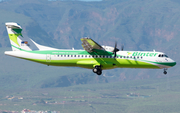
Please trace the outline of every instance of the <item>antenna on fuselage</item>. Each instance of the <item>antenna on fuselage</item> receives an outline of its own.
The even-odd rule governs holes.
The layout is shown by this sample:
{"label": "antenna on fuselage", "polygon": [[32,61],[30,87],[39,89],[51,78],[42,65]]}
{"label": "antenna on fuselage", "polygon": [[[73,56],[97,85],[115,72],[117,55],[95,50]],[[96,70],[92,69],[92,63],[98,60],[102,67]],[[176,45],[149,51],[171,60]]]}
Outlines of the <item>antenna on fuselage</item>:
{"label": "antenna on fuselage", "polygon": [[125,50],[124,49],[124,43],[121,47],[121,51]]}

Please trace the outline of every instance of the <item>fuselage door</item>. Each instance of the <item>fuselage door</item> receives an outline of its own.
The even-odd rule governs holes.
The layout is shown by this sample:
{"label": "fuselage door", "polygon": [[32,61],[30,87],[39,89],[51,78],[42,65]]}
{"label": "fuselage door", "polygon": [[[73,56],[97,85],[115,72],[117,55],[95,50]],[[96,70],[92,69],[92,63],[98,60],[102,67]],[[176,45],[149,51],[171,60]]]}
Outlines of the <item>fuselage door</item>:
{"label": "fuselage door", "polygon": [[52,55],[48,54],[46,56],[46,62],[51,62],[51,56]]}

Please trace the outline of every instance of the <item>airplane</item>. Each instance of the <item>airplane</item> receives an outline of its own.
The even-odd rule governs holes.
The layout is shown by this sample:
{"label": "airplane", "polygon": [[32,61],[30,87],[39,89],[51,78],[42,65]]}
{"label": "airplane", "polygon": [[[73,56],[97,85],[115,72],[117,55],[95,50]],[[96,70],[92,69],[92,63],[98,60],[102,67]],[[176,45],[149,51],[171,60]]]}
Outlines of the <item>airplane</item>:
{"label": "airplane", "polygon": [[12,49],[12,51],[5,51],[5,54],[11,56],[43,64],[47,65],[56,66],[62,66],[79,67],[83,68],[92,69],[92,71],[98,75],[102,75],[102,70],[105,70],[117,68],[139,68],[160,69],[164,69],[163,73],[167,75],[167,69],[176,65],[176,62],[170,58],[165,54],[162,52],[158,52],[154,50],[152,51],[124,51],[122,47],[120,51],[117,47],[117,43],[115,43],[115,47],[107,46],[102,46],[95,42],[93,39],[85,37],[86,38],[81,38],[83,50],[65,49],[58,49],[41,45],[36,43],[30,38],[24,37],[22,34],[22,29],[20,25],[14,22],[9,22],[5,23],[5,27],[6,26],[10,41]]}

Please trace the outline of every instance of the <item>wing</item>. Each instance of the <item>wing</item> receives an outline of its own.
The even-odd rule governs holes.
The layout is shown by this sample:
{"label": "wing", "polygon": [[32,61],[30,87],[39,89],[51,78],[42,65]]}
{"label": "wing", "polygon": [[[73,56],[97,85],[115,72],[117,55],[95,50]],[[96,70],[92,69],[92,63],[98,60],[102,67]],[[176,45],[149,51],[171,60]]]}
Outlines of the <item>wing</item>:
{"label": "wing", "polygon": [[94,52],[96,50],[104,50],[104,48],[93,40],[89,38],[81,38],[82,43],[82,47],[88,52]]}

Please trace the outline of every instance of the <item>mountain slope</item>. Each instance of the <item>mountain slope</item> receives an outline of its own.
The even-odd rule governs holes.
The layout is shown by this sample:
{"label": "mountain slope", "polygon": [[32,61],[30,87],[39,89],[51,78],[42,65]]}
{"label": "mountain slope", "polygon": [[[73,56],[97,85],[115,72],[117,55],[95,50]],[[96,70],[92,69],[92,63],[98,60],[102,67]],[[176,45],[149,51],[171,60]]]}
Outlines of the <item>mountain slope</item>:
{"label": "mountain slope", "polygon": [[[127,0],[105,0],[101,2],[91,2],[69,1],[54,1],[38,0],[40,1],[32,0],[31,1],[25,0],[10,0],[12,1],[1,2],[0,5],[1,9],[0,10],[1,17],[0,22],[0,45],[3,47],[8,47],[10,46],[7,33],[5,29],[4,23],[8,21],[12,21],[17,22],[23,27],[23,32],[24,36],[30,37],[38,43],[54,47],[61,48],[71,48],[73,47],[78,49],[82,48],[80,38],[85,37],[91,37],[100,44],[114,46],[116,40],[119,48],[123,43],[126,50],[151,50],[161,51],[166,53],[173,59],[178,62],[179,62],[179,52],[178,48],[180,48],[179,30],[180,30],[179,22],[180,11],[179,2],[176,0],[164,0],[163,2],[160,0],[145,0],[141,1]],[[138,79],[151,78],[164,77],[163,73],[162,75],[163,70],[152,70],[130,69],[113,69],[115,70],[103,71],[106,76],[114,76],[114,80],[121,80]],[[171,76],[176,76],[179,72],[179,65],[177,62],[176,66],[168,70],[168,74]]]}

